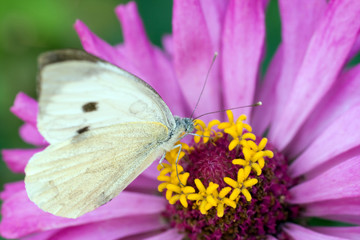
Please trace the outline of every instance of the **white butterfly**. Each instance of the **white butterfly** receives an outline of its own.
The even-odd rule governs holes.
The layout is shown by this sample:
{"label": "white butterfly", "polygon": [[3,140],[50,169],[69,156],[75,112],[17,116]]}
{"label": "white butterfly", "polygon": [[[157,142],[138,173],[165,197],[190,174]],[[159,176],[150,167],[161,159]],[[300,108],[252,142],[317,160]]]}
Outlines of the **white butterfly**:
{"label": "white butterfly", "polygon": [[26,190],[31,201],[43,210],[58,216],[76,218],[106,203],[115,197],[156,159],[167,151],[171,150],[184,133],[190,133],[195,129],[192,119],[174,116],[156,91],[144,81],[127,72],[82,51],[74,50],[61,50],[43,54],[39,59],[40,69],[39,77],[40,81],[38,128],[40,132],[50,144],[45,150],[34,155],[30,160],[25,170],[26,175],[25,180]]}

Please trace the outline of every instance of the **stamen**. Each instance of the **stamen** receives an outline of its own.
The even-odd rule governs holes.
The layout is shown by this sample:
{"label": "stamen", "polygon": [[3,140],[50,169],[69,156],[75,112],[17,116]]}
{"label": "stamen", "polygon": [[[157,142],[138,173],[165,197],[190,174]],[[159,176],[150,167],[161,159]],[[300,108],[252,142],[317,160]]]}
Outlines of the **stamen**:
{"label": "stamen", "polygon": [[[220,184],[210,181],[207,188],[199,178],[195,178],[191,186],[187,185],[190,174],[186,172],[180,161],[185,159],[185,166],[187,165],[185,156],[190,155],[195,151],[194,146],[190,147],[186,144],[182,143],[182,150],[179,155],[178,164],[178,172],[176,172],[176,161],[178,154],[178,149],[174,149],[166,154],[165,159],[169,162],[158,166],[159,173],[158,180],[162,182],[158,187],[159,192],[166,190],[165,196],[171,206],[179,202],[184,208],[188,208],[190,202],[193,208],[198,209],[202,214],[207,215],[211,208],[215,208],[218,217],[223,217],[227,207],[236,209],[241,193],[249,203],[252,199],[251,192],[251,188],[258,183],[258,179],[250,176],[252,169],[256,174],[256,176],[260,176],[265,165],[265,158],[272,158],[274,154],[269,150],[265,149],[267,142],[266,138],[261,139],[258,145],[255,143],[256,137],[252,132],[251,126],[244,122],[247,116],[241,115],[234,123],[234,118],[231,111],[227,111],[229,122],[221,122],[218,120],[213,120],[207,125],[201,120],[198,119],[194,120],[196,131],[193,141],[201,147],[205,147],[209,142],[216,144],[217,140],[223,138],[225,133],[232,138],[227,146],[230,152],[236,148],[237,156],[242,158],[235,158],[231,161],[234,166],[242,166],[238,170],[236,175],[231,175],[237,177],[235,180],[230,177],[223,177],[224,184],[228,185],[219,190]],[[220,131],[213,129],[216,125]],[[203,143],[200,143],[201,137],[203,138]]]}
{"label": "stamen", "polygon": [[197,129],[196,134],[199,136],[195,136],[194,139],[195,143],[197,143],[200,141],[201,137],[202,136],[206,136],[203,138],[203,142],[206,143],[208,142],[212,133],[216,136],[216,131],[213,130],[212,127],[216,126],[221,123],[220,122],[219,120],[212,120],[206,127],[206,125],[202,120],[198,119],[196,119],[195,122],[195,129]]}

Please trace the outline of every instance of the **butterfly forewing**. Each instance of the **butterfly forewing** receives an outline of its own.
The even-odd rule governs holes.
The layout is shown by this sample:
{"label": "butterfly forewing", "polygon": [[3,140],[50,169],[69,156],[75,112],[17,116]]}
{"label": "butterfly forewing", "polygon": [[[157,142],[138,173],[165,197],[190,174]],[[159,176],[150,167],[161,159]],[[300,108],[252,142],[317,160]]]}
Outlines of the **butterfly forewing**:
{"label": "butterfly forewing", "polygon": [[[39,99],[40,113],[38,117],[38,128],[41,133],[50,144],[64,141],[76,135],[85,128],[91,129],[114,125],[120,123],[143,121],[150,121],[159,122],[172,129],[175,127],[175,121],[170,111],[156,91],[143,81],[127,72],[101,60],[95,61],[96,58],[90,55],[85,59],[86,53],[75,51],[72,55],[71,52],[62,51],[58,52],[51,52],[42,56],[40,60],[42,66],[40,74],[40,95]],[[49,59],[47,65],[45,59]]]}

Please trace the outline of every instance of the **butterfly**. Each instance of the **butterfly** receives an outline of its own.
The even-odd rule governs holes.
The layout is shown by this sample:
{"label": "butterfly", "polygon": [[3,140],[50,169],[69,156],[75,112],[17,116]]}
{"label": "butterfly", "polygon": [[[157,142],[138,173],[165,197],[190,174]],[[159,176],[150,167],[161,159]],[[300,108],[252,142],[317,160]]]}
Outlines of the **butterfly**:
{"label": "butterfly", "polygon": [[175,143],[185,134],[193,132],[194,124],[191,118],[183,118],[173,115],[168,107],[157,92],[144,81],[122,69],[80,50],[60,50],[42,54],[39,58],[39,102],[38,127],[39,131],[50,144],[45,150],[34,155],[30,160],[25,170],[25,184],[27,193],[30,200],[43,210],[58,216],[70,218],[76,218],[108,202],[115,197],[155,160],[174,147]]}

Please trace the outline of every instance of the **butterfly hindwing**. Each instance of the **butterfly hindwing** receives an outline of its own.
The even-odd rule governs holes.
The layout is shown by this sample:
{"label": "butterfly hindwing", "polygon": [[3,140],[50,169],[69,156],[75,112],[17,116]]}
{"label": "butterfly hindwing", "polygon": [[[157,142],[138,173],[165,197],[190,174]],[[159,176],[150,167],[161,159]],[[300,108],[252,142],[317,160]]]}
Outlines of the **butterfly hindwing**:
{"label": "butterfly hindwing", "polygon": [[75,218],[104,204],[116,196],[158,157],[163,152],[157,146],[168,138],[168,129],[162,124],[154,122],[132,122],[134,123],[120,124],[86,131],[65,142],[52,145],[41,152],[34,155],[27,166],[25,182],[28,195],[31,200],[42,209],[55,215],[71,218]]}

